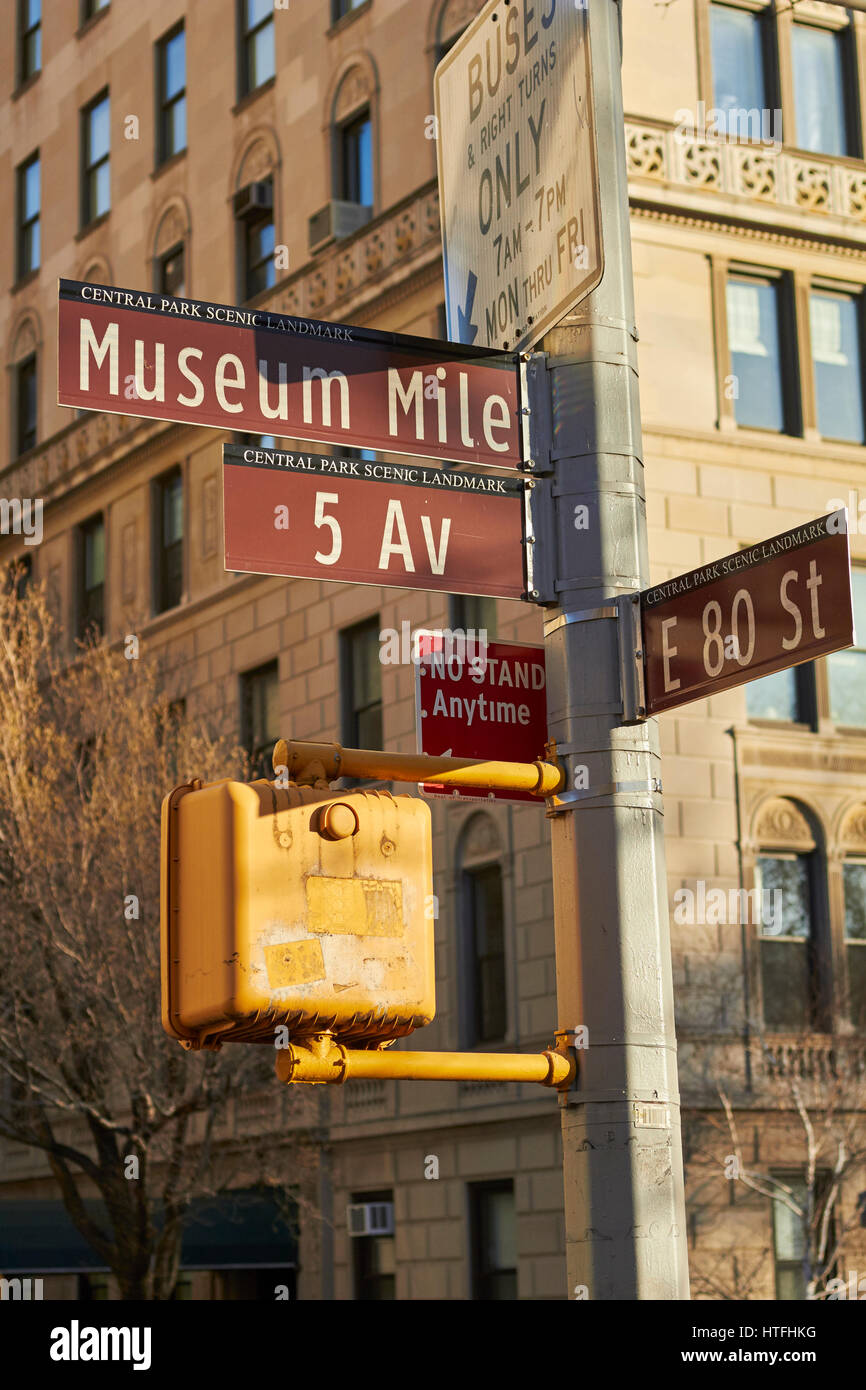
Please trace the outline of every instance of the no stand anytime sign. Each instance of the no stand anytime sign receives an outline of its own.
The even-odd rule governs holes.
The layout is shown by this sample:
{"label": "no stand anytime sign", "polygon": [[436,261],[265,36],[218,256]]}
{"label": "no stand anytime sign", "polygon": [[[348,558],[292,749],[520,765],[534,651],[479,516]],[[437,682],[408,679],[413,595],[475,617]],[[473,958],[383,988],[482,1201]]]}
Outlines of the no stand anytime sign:
{"label": "no stand anytime sign", "polygon": [[651,715],[850,646],[854,637],[847,513],[842,509],[650,588],[640,594],[647,714]]}
{"label": "no stand anytime sign", "polygon": [[225,565],[229,570],[517,599],[524,593],[522,478],[431,468],[413,462],[397,464],[224,445]]}
{"label": "no stand anytime sign", "polygon": [[521,463],[518,370],[511,355],[352,326],[321,322],[261,308],[245,309],[61,279],[59,307],[58,404],[249,433],[265,434],[512,469]]}

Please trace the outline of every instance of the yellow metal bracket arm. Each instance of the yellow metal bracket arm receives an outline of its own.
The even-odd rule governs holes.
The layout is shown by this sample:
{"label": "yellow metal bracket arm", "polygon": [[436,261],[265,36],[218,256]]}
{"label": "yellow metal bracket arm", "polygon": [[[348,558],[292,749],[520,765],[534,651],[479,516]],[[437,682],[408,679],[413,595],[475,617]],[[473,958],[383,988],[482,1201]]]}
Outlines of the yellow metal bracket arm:
{"label": "yellow metal bracket arm", "polygon": [[291,779],[303,785],[324,778],[356,777],[417,783],[423,782],[452,787],[470,786],[490,790],[526,791],[542,799],[562,790],[565,784],[565,771],[559,763],[539,760],[529,764],[503,761],[481,761],[468,758],[438,757],[422,754],[412,755],[369,750],[343,748],[339,743],[320,743],[280,739],[275,746],[273,756],[274,769],[286,768]]}
{"label": "yellow metal bracket arm", "polygon": [[291,1044],[277,1052],[276,1073],[281,1082],[314,1084],[343,1083],[347,1080],[377,1078],[397,1080],[417,1079],[534,1082],[566,1092],[575,1080],[577,1069],[576,1053],[569,1041],[570,1033],[556,1033],[556,1046],[536,1054],[427,1052],[349,1049],[338,1043],[330,1033],[324,1033]]}

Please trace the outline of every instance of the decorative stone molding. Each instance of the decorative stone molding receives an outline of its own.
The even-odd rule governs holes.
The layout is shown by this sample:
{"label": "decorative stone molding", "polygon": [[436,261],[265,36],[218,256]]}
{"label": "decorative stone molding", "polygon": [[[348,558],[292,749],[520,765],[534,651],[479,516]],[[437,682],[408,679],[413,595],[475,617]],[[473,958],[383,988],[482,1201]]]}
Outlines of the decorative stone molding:
{"label": "decorative stone molding", "polygon": [[340,122],[369,101],[373,88],[371,76],[362,66],[356,65],[349,69],[341,81],[336,94],[333,110],[335,121]]}
{"label": "decorative stone molding", "polygon": [[217,477],[213,473],[202,481],[202,519],[201,554],[203,561],[217,555],[219,540],[219,497]]}
{"label": "decorative stone molding", "polygon": [[232,192],[236,192],[250,183],[264,181],[280,163],[280,147],[275,131],[269,126],[259,126],[249,134],[244,144],[236,157],[231,183]]}
{"label": "decorative stone molding", "polygon": [[42,338],[39,322],[35,311],[28,309],[19,317],[10,337],[10,348],[8,358],[9,364],[13,365],[24,360],[38,349]]}
{"label": "decorative stone molding", "polygon": [[498,827],[490,815],[480,812],[470,817],[463,829],[461,836],[459,858],[460,863],[464,865],[478,860],[495,858],[502,853],[502,845]]}
{"label": "decorative stone molding", "polygon": [[100,255],[96,257],[90,256],[82,264],[77,277],[80,281],[96,284],[114,285],[115,281],[110,263],[105,256]]}
{"label": "decorative stone molding", "polygon": [[754,199],[796,212],[827,214],[862,225],[866,220],[866,172],[851,167],[851,163],[816,157],[803,157],[764,143],[698,137],[676,128],[631,120],[626,122],[628,169],[632,181],[662,182],[666,185]]}
{"label": "decorative stone molding", "polygon": [[815,839],[807,820],[800,809],[794,802],[783,797],[774,797],[764,802],[759,809],[750,838],[755,843],[761,846],[788,846],[806,850],[815,849]]}
{"label": "decorative stone molding", "polygon": [[161,256],[188,238],[190,221],[188,211],[181,200],[176,197],[160,213],[152,242],[154,258]]}
{"label": "decorative stone molding", "polygon": [[134,519],[123,526],[121,535],[122,553],[122,567],[121,598],[123,603],[127,605],[134,603],[137,591],[137,548],[138,524]]}
{"label": "decorative stone molding", "polygon": [[485,0],[447,0],[447,3],[443,6],[438,26],[439,40],[443,42],[462,31],[478,14]]}
{"label": "decorative stone molding", "polygon": [[859,804],[848,811],[845,815],[840,828],[838,839],[841,848],[845,851],[861,854],[866,854],[866,805]]}

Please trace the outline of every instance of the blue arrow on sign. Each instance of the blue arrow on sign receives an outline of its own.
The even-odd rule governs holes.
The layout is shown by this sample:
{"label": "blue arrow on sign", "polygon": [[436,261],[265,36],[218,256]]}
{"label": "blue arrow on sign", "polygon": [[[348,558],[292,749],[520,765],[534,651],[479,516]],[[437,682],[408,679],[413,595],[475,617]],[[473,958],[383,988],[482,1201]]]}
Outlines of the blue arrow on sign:
{"label": "blue arrow on sign", "polygon": [[473,306],[477,287],[477,277],[470,269],[468,277],[467,290],[465,302],[465,309],[458,304],[457,308],[458,316],[459,341],[472,345],[479,329],[472,321]]}

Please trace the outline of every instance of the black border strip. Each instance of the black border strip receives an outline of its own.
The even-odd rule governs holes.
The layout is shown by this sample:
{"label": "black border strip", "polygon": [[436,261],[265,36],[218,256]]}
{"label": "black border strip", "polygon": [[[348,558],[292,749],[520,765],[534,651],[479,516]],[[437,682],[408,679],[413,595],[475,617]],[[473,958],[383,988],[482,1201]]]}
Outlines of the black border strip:
{"label": "black border strip", "polygon": [[[518,353],[479,346],[466,345],[346,324],[317,320],[301,315],[289,315],[262,305],[257,306],[231,305],[166,295],[150,290],[100,285],[59,277],[58,299],[114,309],[141,313],[179,323],[184,321],[257,333],[273,333],[284,341],[287,335],[303,339],[322,337],[325,341],[338,342],[342,340],[324,332],[300,332],[296,325],[303,324],[314,330],[340,328],[352,334],[351,339],[343,340],[347,345],[366,344],[397,349],[435,359],[471,362],[517,373]],[[282,328],[239,323],[226,323],[197,316],[170,313],[160,308],[148,308],[127,304],[111,304],[99,299],[85,300],[81,292],[85,288],[109,290],[115,293],[196,306],[203,311],[211,308],[266,315],[273,322],[283,324]],[[519,396],[519,379],[516,388]]]}
{"label": "black border strip", "polygon": [[[641,609],[654,611],[667,604],[681,600],[684,593],[688,594],[766,563],[783,553],[790,553],[832,535],[848,535],[847,508],[842,508],[837,511],[804,523],[800,526],[719,558],[688,572],[673,577],[640,593]],[[707,574],[708,570],[734,559],[747,557],[752,552],[751,557],[726,575]],[[774,555],[758,554],[764,547],[795,537],[792,544],[783,547]],[[692,580],[682,592],[664,594],[664,590],[671,584],[680,584],[688,580]],[[841,517],[841,523],[835,531],[829,531],[828,522],[833,517]],[[815,527],[819,528],[819,534],[814,534]]]}
{"label": "black border strip", "polygon": [[[419,487],[433,492],[455,496],[460,494],[510,501],[521,501],[525,488],[523,478],[472,472],[465,469],[440,469],[410,462],[403,464],[388,464],[375,460],[344,459],[339,455],[322,456],[301,450],[292,452],[233,444],[224,444],[222,456],[223,466],[237,466],[279,473],[283,476],[300,475],[319,475],[373,483],[394,487]],[[402,467],[415,468],[433,476],[447,474],[454,477],[487,479],[502,485],[496,489],[437,486],[422,479],[380,478],[369,477],[355,472],[342,472],[327,470],[319,465],[333,462],[357,464],[360,469],[366,464],[379,467]],[[304,467],[299,467],[244,459],[242,455],[250,450],[288,459],[305,459]]]}

